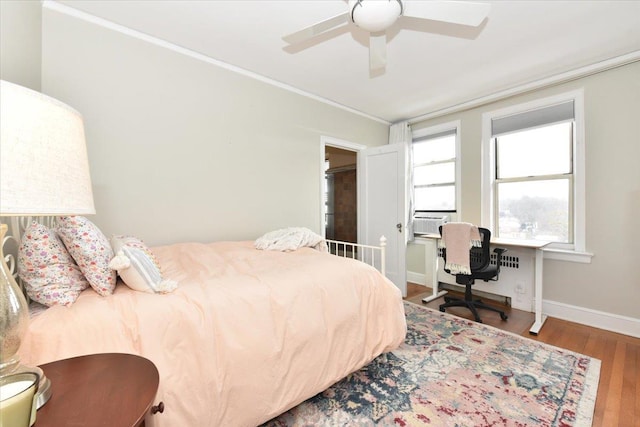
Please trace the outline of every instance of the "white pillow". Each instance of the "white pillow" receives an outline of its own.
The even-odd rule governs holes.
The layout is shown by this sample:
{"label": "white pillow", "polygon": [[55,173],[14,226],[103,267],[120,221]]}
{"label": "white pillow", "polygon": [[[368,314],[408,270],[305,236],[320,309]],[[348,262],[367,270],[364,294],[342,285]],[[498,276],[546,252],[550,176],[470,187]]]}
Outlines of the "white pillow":
{"label": "white pillow", "polygon": [[177,282],[170,280],[164,280],[162,276],[160,265],[151,250],[138,238],[131,236],[114,236],[111,240],[111,244],[116,255],[108,265],[112,270],[116,270],[126,285],[132,289],[139,291],[151,293],[166,293],[171,292],[177,288]]}

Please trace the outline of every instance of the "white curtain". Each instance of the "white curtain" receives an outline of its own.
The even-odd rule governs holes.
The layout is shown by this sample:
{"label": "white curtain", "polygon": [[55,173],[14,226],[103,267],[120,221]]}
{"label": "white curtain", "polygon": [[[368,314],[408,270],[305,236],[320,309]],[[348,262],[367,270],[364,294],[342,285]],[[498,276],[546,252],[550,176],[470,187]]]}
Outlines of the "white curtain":
{"label": "white curtain", "polygon": [[413,160],[412,137],[412,131],[409,123],[405,121],[391,125],[389,132],[389,144],[401,143],[405,145],[406,149],[406,158],[405,169],[406,183],[405,187],[406,195],[406,208],[407,216],[405,226],[405,238],[408,243],[414,240],[413,224],[414,210],[413,181]]}

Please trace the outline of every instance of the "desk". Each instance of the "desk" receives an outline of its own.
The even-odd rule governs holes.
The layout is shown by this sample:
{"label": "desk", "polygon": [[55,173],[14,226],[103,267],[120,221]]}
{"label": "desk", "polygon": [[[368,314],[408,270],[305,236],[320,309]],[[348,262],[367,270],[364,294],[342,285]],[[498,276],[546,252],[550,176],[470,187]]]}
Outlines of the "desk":
{"label": "desk", "polygon": [[[537,335],[545,322],[546,318],[542,313],[543,273],[543,248],[551,242],[540,241],[515,241],[510,239],[496,238],[491,238],[491,244],[497,246],[530,249],[535,251],[534,272],[534,306],[535,320],[529,331],[533,335]],[[420,240],[433,243],[435,255],[435,260],[432,275],[433,292],[430,296],[423,298],[423,302],[429,302],[446,294],[447,291],[439,290],[438,272],[439,270],[439,260],[437,248],[437,244],[441,236],[438,234],[426,234],[424,235],[416,236],[416,241]]]}

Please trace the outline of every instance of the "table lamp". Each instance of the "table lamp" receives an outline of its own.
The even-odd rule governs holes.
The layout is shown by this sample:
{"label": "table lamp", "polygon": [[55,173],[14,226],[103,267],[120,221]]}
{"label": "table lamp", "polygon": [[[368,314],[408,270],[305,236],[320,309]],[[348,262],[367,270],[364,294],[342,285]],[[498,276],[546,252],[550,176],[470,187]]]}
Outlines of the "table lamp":
{"label": "table lamp", "polygon": [[[78,112],[61,102],[40,93],[0,79],[0,216],[51,216],[95,214],[82,117]],[[26,299],[7,265],[7,261],[0,245],[0,377],[22,371],[36,371],[41,378],[36,399],[38,409],[46,402],[51,394],[50,382],[39,368],[20,365],[17,353],[28,327],[29,313]],[[0,224],[0,243],[4,243],[8,228],[6,224]]]}

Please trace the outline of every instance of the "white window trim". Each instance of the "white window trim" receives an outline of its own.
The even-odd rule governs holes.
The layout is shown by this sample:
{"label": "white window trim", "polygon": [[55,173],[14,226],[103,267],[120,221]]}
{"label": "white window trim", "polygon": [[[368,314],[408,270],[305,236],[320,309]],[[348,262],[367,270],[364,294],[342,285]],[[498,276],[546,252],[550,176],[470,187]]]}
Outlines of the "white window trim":
{"label": "white window trim", "polygon": [[572,100],[574,101],[575,124],[575,137],[573,143],[573,172],[574,186],[573,190],[574,204],[574,215],[573,222],[574,242],[573,249],[569,250],[550,247],[544,249],[544,258],[566,261],[589,263],[593,254],[586,251],[586,224],[585,217],[586,213],[585,194],[585,127],[584,104],[584,90],[580,89],[545,98],[483,113],[482,117],[481,170],[482,177],[481,186],[481,224],[490,229],[494,229],[494,208],[495,160],[495,147],[492,143],[491,127],[492,119],[509,115],[516,114]]}
{"label": "white window trim", "polygon": [[461,184],[462,180],[461,161],[461,121],[459,120],[444,123],[413,131],[412,139],[416,139],[425,137],[447,131],[455,129],[455,148],[456,152],[455,169],[455,199],[456,207],[455,214],[457,218],[461,218]]}

